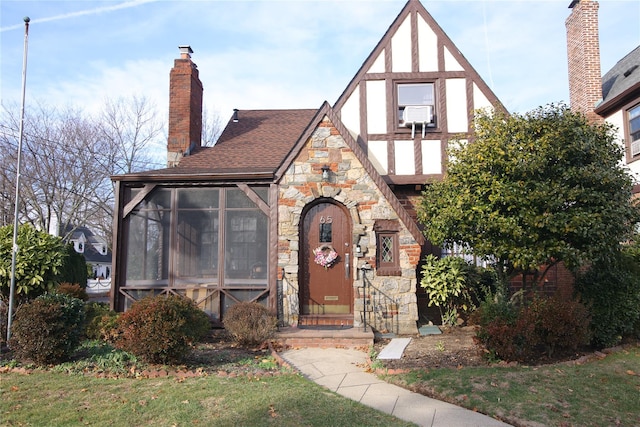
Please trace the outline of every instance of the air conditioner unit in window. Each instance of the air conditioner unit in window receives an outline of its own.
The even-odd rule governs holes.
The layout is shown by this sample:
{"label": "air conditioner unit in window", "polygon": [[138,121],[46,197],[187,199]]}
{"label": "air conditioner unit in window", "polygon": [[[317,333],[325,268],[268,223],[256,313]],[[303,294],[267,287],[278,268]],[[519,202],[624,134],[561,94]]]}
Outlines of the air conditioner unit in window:
{"label": "air conditioner unit in window", "polygon": [[636,140],[638,141],[633,141],[631,144],[631,151],[632,157],[637,155],[640,154],[640,140]]}
{"label": "air conditioner unit in window", "polygon": [[405,127],[412,127],[412,138],[414,137],[416,124],[421,125],[422,127],[422,137],[424,138],[425,134],[425,130],[428,124],[433,123],[433,105],[421,105],[419,106],[405,106],[403,113],[403,120]]}

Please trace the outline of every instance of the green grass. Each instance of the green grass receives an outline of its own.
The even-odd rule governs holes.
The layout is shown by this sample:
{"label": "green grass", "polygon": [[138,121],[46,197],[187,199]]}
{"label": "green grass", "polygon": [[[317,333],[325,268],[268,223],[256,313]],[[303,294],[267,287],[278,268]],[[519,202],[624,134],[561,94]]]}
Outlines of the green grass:
{"label": "green grass", "polygon": [[517,425],[572,426],[640,426],[640,347],[634,346],[611,354],[601,360],[593,360],[580,365],[567,363],[542,366],[496,367],[480,367],[453,369],[415,370],[405,374],[385,377],[387,381],[396,383],[446,401],[493,416]]}
{"label": "green grass", "polygon": [[[191,360],[190,366],[197,369],[200,376],[187,378],[176,375],[152,378],[141,375],[146,370],[169,371],[180,370],[185,367],[149,366],[127,353],[97,341],[86,341],[73,361],[45,368],[23,365],[12,360],[0,360],[0,364],[8,372],[0,373],[0,426],[198,426],[407,426],[412,425],[331,392],[277,365],[274,358],[266,354],[251,356],[242,352],[233,354],[227,350],[209,352],[201,359]],[[216,375],[218,371],[233,373],[237,377]],[[20,372],[29,369],[29,375]]]}
{"label": "green grass", "polygon": [[411,425],[330,392],[294,374],[285,374],[257,379],[248,377],[226,378],[211,376],[178,380],[174,378],[152,379],[104,379],[47,371],[36,371],[29,375],[14,373],[0,374],[0,426],[30,425],[41,426],[117,426],[124,425],[147,426],[315,426],[372,426]]}

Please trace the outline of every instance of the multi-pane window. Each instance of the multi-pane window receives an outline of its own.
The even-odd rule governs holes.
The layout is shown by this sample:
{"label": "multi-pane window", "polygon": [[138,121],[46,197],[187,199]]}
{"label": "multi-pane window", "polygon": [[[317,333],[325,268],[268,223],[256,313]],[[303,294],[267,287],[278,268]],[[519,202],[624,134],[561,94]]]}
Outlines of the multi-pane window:
{"label": "multi-pane window", "polygon": [[[267,286],[268,232],[268,217],[244,191],[237,188],[156,188],[128,215],[125,223],[127,232],[125,273],[127,286],[162,285],[176,285],[202,283],[224,286]],[[251,194],[268,201],[268,189],[264,187],[254,187]],[[142,190],[131,189],[126,199],[131,200]]]}
{"label": "multi-pane window", "polygon": [[640,155],[640,104],[639,104],[632,108],[628,111],[629,119],[629,142],[630,144],[632,157]]}
{"label": "multi-pane window", "polygon": [[[168,278],[169,240],[171,209],[171,191],[166,189],[160,189],[148,196],[128,217],[128,227],[126,261],[126,279],[135,283],[166,283]],[[131,190],[130,194],[131,199],[141,190]]]}
{"label": "multi-pane window", "polygon": [[225,217],[226,217],[225,238],[225,282],[234,282],[228,279],[255,279],[266,278],[267,264],[267,242],[268,222],[267,215],[256,207],[242,190],[227,190]]}
{"label": "multi-pane window", "polygon": [[394,247],[393,236],[387,235],[381,235],[380,239],[381,263],[394,263]]}
{"label": "multi-pane window", "polygon": [[374,230],[376,233],[376,251],[377,255],[376,264],[376,271],[378,275],[386,275],[390,276],[395,275],[400,275],[401,271],[399,259],[399,224],[397,220],[377,220],[374,225]]}

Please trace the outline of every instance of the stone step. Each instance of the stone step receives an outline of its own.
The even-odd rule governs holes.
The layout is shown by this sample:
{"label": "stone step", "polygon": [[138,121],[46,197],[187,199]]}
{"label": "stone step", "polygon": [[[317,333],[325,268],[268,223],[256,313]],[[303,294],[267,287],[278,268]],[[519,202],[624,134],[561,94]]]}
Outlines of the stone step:
{"label": "stone step", "polygon": [[287,327],[280,329],[276,335],[276,342],[282,346],[292,348],[303,348],[307,347],[314,348],[367,348],[374,343],[374,332],[368,327],[366,331],[360,327],[356,328],[352,327],[335,328],[321,327]]}

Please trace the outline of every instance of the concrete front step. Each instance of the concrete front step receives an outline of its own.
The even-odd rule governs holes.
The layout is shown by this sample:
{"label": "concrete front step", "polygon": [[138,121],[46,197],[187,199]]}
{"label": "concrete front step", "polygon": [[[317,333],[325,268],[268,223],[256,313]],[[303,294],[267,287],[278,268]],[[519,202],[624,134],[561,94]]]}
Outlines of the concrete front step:
{"label": "concrete front step", "polygon": [[315,328],[311,327],[287,327],[279,330],[276,336],[276,341],[282,346],[293,348],[303,348],[307,347],[326,348],[367,348],[374,344],[374,332],[369,328],[365,331],[362,327],[356,328],[352,327],[346,328],[329,329],[320,327]]}

